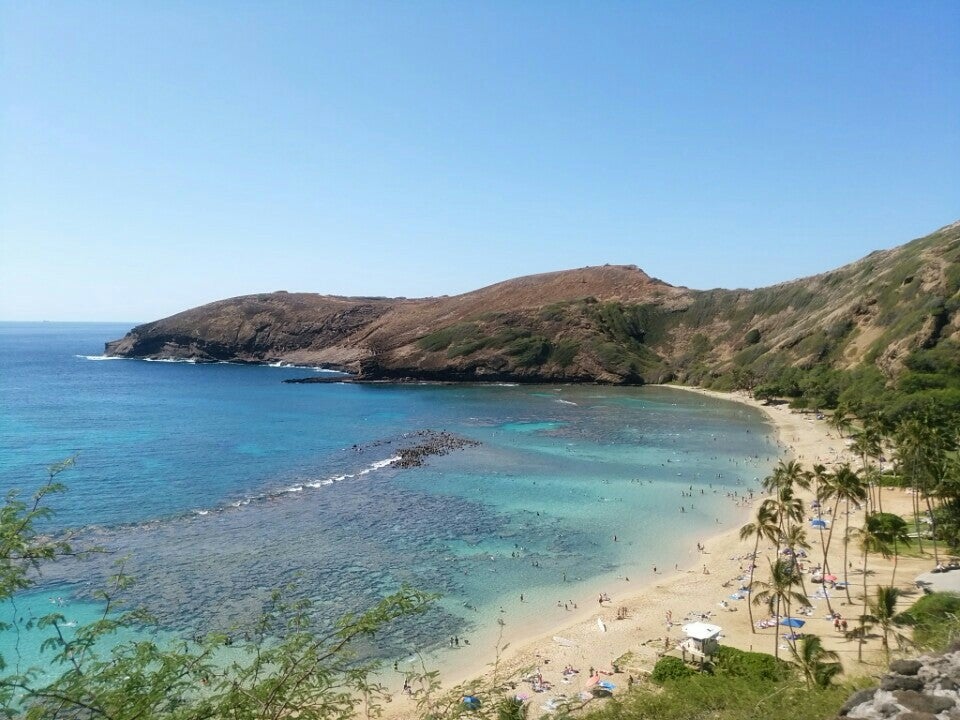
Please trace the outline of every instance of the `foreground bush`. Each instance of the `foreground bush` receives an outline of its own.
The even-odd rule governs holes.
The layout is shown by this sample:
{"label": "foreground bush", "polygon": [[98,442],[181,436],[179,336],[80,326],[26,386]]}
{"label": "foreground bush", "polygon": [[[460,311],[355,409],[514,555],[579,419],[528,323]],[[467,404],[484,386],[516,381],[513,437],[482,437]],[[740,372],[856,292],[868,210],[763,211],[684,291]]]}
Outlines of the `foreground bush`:
{"label": "foreground bush", "polygon": [[690,676],[669,682],[660,688],[651,685],[637,686],[630,692],[622,696],[617,696],[605,706],[583,716],[584,720],[740,720],[766,718],[781,720],[834,720],[840,707],[857,687],[848,685],[809,689],[801,681],[793,679],[779,682],[761,681],[752,678],[694,673]]}
{"label": "foreground bush", "polygon": [[920,597],[909,609],[896,617],[897,623],[913,627],[913,644],[919,649],[925,650],[942,651],[955,640],[960,637],[960,594],[944,592],[937,592]]}
{"label": "foreground bush", "polygon": [[726,646],[720,646],[716,662],[716,673],[720,675],[763,681],[772,681],[784,680],[793,676],[794,672],[790,664],[765,653],[749,652]]}
{"label": "foreground bush", "polygon": [[669,681],[687,678],[697,673],[679,658],[667,656],[660,659],[656,664],[650,676],[650,680],[655,683],[661,685]]}

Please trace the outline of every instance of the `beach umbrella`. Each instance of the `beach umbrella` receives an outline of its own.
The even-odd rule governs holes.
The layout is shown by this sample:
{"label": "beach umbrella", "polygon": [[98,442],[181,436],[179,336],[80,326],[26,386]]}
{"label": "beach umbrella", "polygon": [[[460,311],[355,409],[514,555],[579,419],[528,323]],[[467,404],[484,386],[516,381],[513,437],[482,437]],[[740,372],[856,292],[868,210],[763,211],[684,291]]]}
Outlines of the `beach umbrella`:
{"label": "beach umbrella", "polygon": [[598,683],[598,687],[602,688],[606,690],[611,691],[615,689],[615,684],[605,680]]}
{"label": "beach umbrella", "polygon": [[480,708],[481,702],[479,699],[474,696],[463,696],[463,705],[472,710]]}
{"label": "beach umbrella", "polygon": [[779,622],[781,625],[793,628],[799,628],[805,626],[805,621],[800,619],[794,618],[785,618]]}
{"label": "beach umbrella", "polygon": [[825,520],[817,518],[810,522],[811,527],[816,528],[826,528],[829,526]]}
{"label": "beach umbrella", "polygon": [[832,574],[827,574],[823,576],[823,580],[829,582],[834,582],[838,579],[836,575]]}

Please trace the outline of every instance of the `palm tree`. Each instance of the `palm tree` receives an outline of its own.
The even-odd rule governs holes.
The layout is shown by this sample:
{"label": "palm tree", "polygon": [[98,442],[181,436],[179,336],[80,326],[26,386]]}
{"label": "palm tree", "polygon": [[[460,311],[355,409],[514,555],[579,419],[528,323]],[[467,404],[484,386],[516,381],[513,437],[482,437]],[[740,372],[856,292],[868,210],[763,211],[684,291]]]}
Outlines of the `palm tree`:
{"label": "palm tree", "polygon": [[888,664],[890,659],[889,634],[893,634],[900,647],[906,639],[905,635],[898,632],[895,628],[902,623],[897,619],[896,606],[901,593],[899,589],[889,586],[877,586],[876,591],[876,596],[874,601],[870,603],[870,613],[861,619],[861,626],[867,624],[880,626],[883,632],[882,644]]}
{"label": "palm tree", "polygon": [[777,488],[775,497],[767,500],[770,504],[771,509],[779,531],[776,540],[776,549],[779,554],[783,538],[787,535],[791,527],[802,520],[804,512],[803,501],[796,495],[792,485],[784,485]]}
{"label": "palm tree", "polygon": [[782,542],[785,547],[790,549],[790,560],[794,573],[799,579],[802,591],[806,596],[806,589],[802,573],[799,570],[797,553],[799,549],[804,551],[812,549],[806,538],[806,528],[799,524],[791,526],[787,532],[782,537]]}
{"label": "palm tree", "polygon": [[797,577],[793,570],[791,562],[778,558],[770,564],[770,582],[756,581],[752,584],[760,588],[760,592],[751,597],[753,604],[766,604],[771,615],[778,619],[775,628],[775,657],[779,659],[779,643],[780,609],[783,605],[788,618],[790,614],[791,603],[795,601],[806,608],[810,605],[806,596],[793,590],[797,583]]}
{"label": "palm tree", "polygon": [[[845,530],[845,537],[849,537],[850,509],[851,501],[860,503],[865,500],[866,492],[860,477],[848,464],[843,464],[834,474],[831,486],[831,490],[836,501],[835,512],[841,500],[845,502],[846,515]],[[848,602],[852,602],[850,595],[848,579],[848,571],[849,565],[847,551],[848,543],[844,543],[844,553],[843,568],[845,588]],[[833,525],[831,523],[830,535],[832,535]],[[834,521],[837,514],[834,513]]]}
{"label": "palm tree", "polygon": [[[816,501],[817,519],[822,522],[817,524],[822,554],[822,575],[829,574],[829,563],[827,555],[828,543],[824,536],[823,510],[823,504],[828,498],[828,494],[830,477],[823,464],[814,464],[811,471],[807,473],[808,487],[813,484]],[[829,593],[824,592],[829,612],[833,613]]]}
{"label": "palm tree", "polygon": [[929,438],[925,477],[926,483],[924,490],[925,500],[931,525],[931,534],[934,552],[934,562],[939,565],[937,529],[937,517],[932,504],[933,497],[941,497],[952,470],[953,460],[952,456],[957,449],[956,431],[938,424],[928,424]]}
{"label": "palm tree", "polygon": [[851,429],[851,423],[846,408],[838,405],[838,406],[830,418],[829,422],[832,427],[837,430],[840,438],[843,438],[843,431]]}
{"label": "palm tree", "polygon": [[[849,448],[861,457],[861,470],[866,477],[876,479],[870,472],[871,467],[867,459],[879,457],[881,450],[881,437],[875,423],[865,422],[863,428],[852,435],[853,441]],[[879,502],[879,488],[877,500],[873,502],[872,495],[873,481],[867,483],[871,491],[871,506],[875,509]]]}
{"label": "palm tree", "polygon": [[926,466],[928,447],[928,429],[919,417],[909,417],[901,422],[897,428],[895,438],[897,453],[897,461],[902,475],[910,481],[913,494],[913,507],[918,545],[918,549],[923,552],[919,502],[920,490],[923,484],[922,477]]}
{"label": "palm tree", "polygon": [[815,635],[806,635],[800,642],[798,647],[792,647],[795,662],[803,674],[808,689],[815,685],[821,688],[829,687],[834,677],[842,671],[842,666],[839,660],[839,656],[836,652],[828,651],[823,648],[821,639]]}
{"label": "palm tree", "polygon": [[883,475],[882,461],[884,457],[884,445],[889,444],[890,434],[889,423],[878,412],[864,417],[863,422],[864,430],[876,440],[876,444],[871,447],[876,452],[872,457],[876,460],[878,473],[877,478],[877,508],[879,512],[883,512],[882,501]]}
{"label": "palm tree", "polygon": [[897,514],[877,512],[867,516],[867,522],[873,532],[888,548],[892,547],[894,562],[891,579],[891,585],[894,585],[897,570],[900,544],[909,542],[909,536],[907,531],[908,525],[904,519]]}
{"label": "palm tree", "polygon": [[[755,546],[752,557],[750,569],[750,577],[748,587],[752,587],[760,539],[775,541],[779,533],[770,500],[765,500],[758,508],[755,520],[743,526],[740,530],[740,538],[742,542],[755,537]],[[752,604],[748,603],[749,618],[752,632],[756,633],[752,612]]]}
{"label": "palm tree", "polygon": [[865,523],[861,528],[854,529],[852,533],[848,530],[846,541],[854,537],[858,539],[863,558],[863,613],[860,619],[860,633],[861,639],[858,645],[858,661],[862,662],[862,648],[865,635],[865,619],[868,613],[867,566],[870,552],[878,552],[886,558],[890,557],[890,548],[886,543],[882,528],[877,522],[871,522],[871,516],[867,516]]}
{"label": "palm tree", "polygon": [[939,564],[939,554],[937,538],[936,515],[933,506],[933,497],[942,496],[945,482],[951,471],[952,457],[957,448],[957,429],[927,417],[914,416],[903,421],[898,427],[896,437],[898,462],[904,475],[909,477],[914,493],[914,510],[919,549],[922,553],[922,534],[920,528],[920,495],[923,493],[930,521],[935,563]]}
{"label": "palm tree", "polygon": [[781,460],[778,464],[773,473],[765,478],[761,484],[764,491],[774,493],[778,488],[798,486],[805,489],[809,487],[809,480],[800,463],[794,460],[787,461],[785,462]]}

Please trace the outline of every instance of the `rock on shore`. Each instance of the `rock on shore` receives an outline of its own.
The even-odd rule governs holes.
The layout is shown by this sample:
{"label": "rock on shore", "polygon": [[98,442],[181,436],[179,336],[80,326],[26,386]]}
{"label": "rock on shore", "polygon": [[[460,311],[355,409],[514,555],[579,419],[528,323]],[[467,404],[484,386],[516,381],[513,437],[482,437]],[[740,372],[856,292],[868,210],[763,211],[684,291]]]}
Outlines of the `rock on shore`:
{"label": "rock on shore", "polygon": [[947,652],[941,655],[924,656],[910,660],[896,660],[890,664],[890,672],[881,678],[879,687],[863,690],[854,694],[840,710],[839,717],[861,720],[960,720],[960,644],[956,644]]}

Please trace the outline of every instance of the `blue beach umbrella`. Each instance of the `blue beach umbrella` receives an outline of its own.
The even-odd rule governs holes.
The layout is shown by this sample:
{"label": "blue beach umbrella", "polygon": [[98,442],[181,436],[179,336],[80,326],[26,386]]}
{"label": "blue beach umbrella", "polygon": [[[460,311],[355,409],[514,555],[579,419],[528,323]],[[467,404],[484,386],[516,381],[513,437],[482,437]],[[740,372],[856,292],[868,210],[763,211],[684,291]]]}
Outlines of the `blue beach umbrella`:
{"label": "blue beach umbrella", "polygon": [[464,696],[463,701],[463,705],[472,710],[478,709],[481,705],[481,701],[477,697],[473,696]]}
{"label": "blue beach umbrella", "polygon": [[813,519],[810,523],[811,527],[816,528],[826,528],[829,526],[825,520],[817,518],[818,519]]}
{"label": "blue beach umbrella", "polygon": [[805,621],[800,619],[794,618],[786,618],[780,621],[781,625],[793,628],[799,628],[805,626]]}

